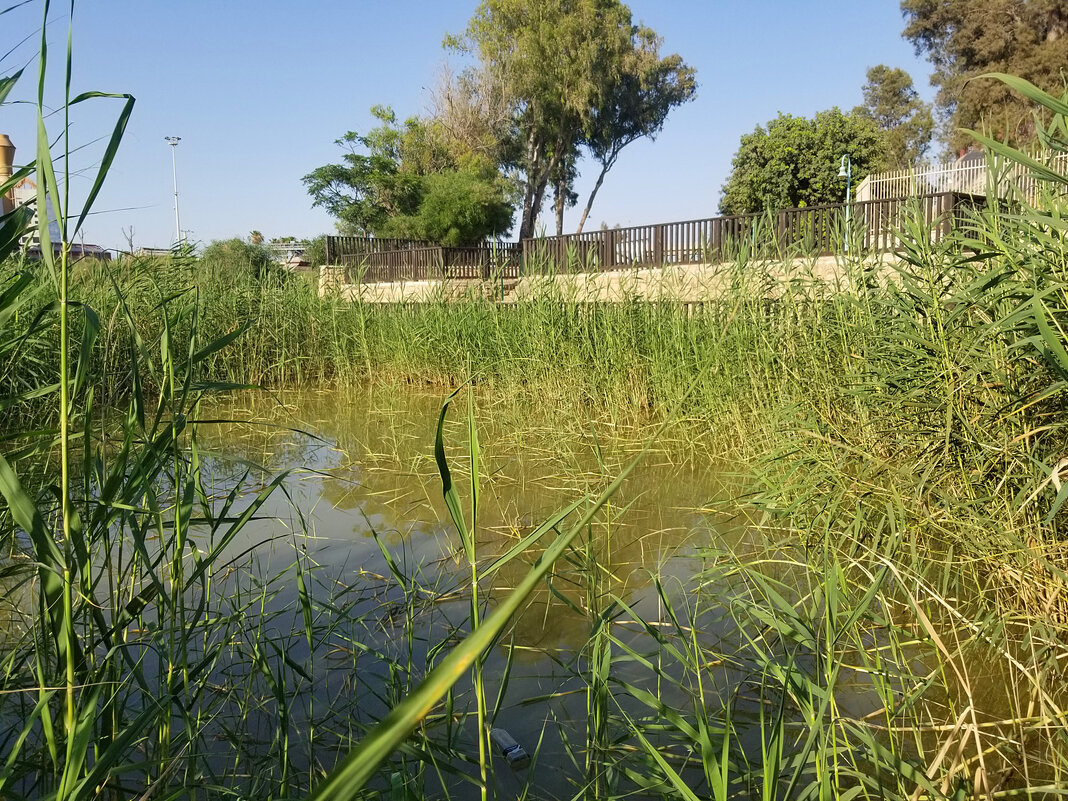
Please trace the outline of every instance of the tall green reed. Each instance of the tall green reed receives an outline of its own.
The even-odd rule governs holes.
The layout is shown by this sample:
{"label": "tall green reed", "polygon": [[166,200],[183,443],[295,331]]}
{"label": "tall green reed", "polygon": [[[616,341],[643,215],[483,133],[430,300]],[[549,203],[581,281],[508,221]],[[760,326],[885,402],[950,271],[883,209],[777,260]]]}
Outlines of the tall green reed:
{"label": "tall green reed", "polygon": [[[948,694],[973,684],[960,662],[964,648],[994,642],[1026,682],[1022,718],[1063,736],[1058,701],[1047,688],[1053,668],[1028,666],[989,621],[974,622],[946,590],[948,579],[899,564],[929,548],[982,561],[1010,586],[1042,637],[1026,640],[1040,665],[1056,664],[1063,565],[1058,547],[1064,489],[1046,498],[1058,468],[1064,381],[1064,253],[1059,205],[1005,215],[977,211],[960,235],[934,242],[928,229],[907,219],[901,258],[875,266],[855,254],[843,264],[845,280],[831,292],[809,261],[784,284],[775,263],[796,255],[771,250],[774,239],[741,241],[722,275],[723,299],[695,310],[674,303],[596,303],[543,290],[527,302],[504,307],[474,299],[401,308],[319,297],[307,285],[278,276],[236,273],[220,286],[221,267],[179,255],[148,281],[139,263],[72,266],[68,247],[113,159],[132,101],[127,98],[87,204],[53,251],[42,228],[52,298],[30,316],[44,290],[27,273],[11,279],[0,301],[4,354],[35,354],[37,374],[5,398],[4,413],[32,415],[40,397],[56,402],[55,429],[35,438],[29,425],[16,434],[34,445],[15,464],[29,471],[59,443],[58,493],[33,495],[3,461],[4,494],[15,526],[31,538],[39,613],[5,663],[5,689],[30,694],[1,778],[5,785],[63,797],[87,797],[117,776],[218,788],[253,764],[273,767],[248,781],[251,791],[288,795],[329,773],[309,752],[303,786],[292,758],[293,700],[315,671],[270,642],[272,580],[236,590],[218,573],[238,532],[264,509],[280,478],[248,498],[244,479],[217,498],[205,485],[195,423],[201,393],[254,383],[354,382],[381,375],[451,385],[474,375],[494,391],[527,395],[577,414],[598,406],[618,416],[662,420],[678,408],[709,450],[746,461],[763,488],[754,499],[773,526],[816,548],[811,566],[796,558],[774,560],[802,577],[789,583],[725,554],[712,554],[746,590],[735,598],[699,597],[690,612],[662,588],[666,626],[653,625],[590,583],[586,789],[593,795],[623,786],[690,797],[695,779],[712,795],[948,795],[963,781],[996,792],[974,702],[953,700],[956,724],[931,754],[930,687]],[[478,588],[502,563],[481,567],[476,550],[479,446],[471,426],[472,505],[468,527],[454,491],[449,506],[470,572],[468,637],[414,683],[415,661],[381,658],[412,692],[387,715],[325,741],[359,748],[319,784],[318,796],[355,797],[464,674],[479,684],[482,654],[611,496],[608,492],[563,508],[506,555],[513,560],[559,527],[564,530],[510,595],[484,617]],[[369,616],[331,596],[316,602],[307,579],[315,567],[297,559],[301,634],[311,661],[314,641],[339,635],[356,656],[370,653]],[[203,743],[216,722],[234,740],[267,702],[278,714],[266,740],[281,755],[256,760],[254,744],[239,743],[229,774],[215,766]],[[38,206],[54,201],[60,221],[74,216],[49,151],[41,114]],[[836,692],[850,671],[868,675],[877,718],[842,711]],[[706,643],[699,623],[727,611],[745,646],[726,654]],[[480,688],[475,694],[480,794],[491,780],[484,724],[493,716]],[[248,701],[234,711],[212,686],[222,666],[240,676]],[[102,397],[127,403],[117,436],[94,412]],[[967,635],[951,648],[931,621],[931,603]],[[415,625],[416,584],[400,570],[407,631]],[[650,655],[619,634],[622,612],[650,639]],[[621,658],[649,670],[647,687],[613,674]],[[457,755],[423,735],[435,771]],[[98,96],[70,97],[69,42],[65,110]],[[447,499],[451,486],[439,428],[440,466]],[[998,753],[1013,754],[1010,735],[999,735]],[[233,591],[226,612],[217,603],[221,586]],[[713,679],[717,661],[734,671]],[[23,223],[4,219],[4,237]],[[587,550],[584,570],[599,572]]]}

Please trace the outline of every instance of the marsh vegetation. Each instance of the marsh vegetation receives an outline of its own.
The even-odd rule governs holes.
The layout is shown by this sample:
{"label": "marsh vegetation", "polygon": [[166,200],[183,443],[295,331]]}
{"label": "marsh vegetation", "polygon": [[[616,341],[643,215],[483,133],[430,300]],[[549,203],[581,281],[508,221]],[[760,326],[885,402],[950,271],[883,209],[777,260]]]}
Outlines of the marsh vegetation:
{"label": "marsh vegetation", "polygon": [[[783,285],[765,251],[742,252],[723,268],[729,292],[698,308],[669,303],[592,304],[546,291],[513,306],[477,299],[381,307],[318,294],[310,283],[232,254],[72,263],[68,250],[96,194],[76,214],[60,207],[62,237],[54,250],[42,225],[43,263],[27,263],[7,236],[0,306],[2,616],[0,793],[9,798],[420,797],[945,798],[1055,795],[1065,783],[1064,661],[1068,648],[1063,514],[1068,266],[1062,198],[1052,190],[1039,205],[975,211],[961,230],[936,242],[920,221],[906,222],[901,252],[886,260],[844,259],[845,280],[835,286],[802,273]],[[517,773],[492,752],[491,726],[517,733],[532,761]],[[36,166],[43,203],[65,199],[44,132]],[[120,97],[121,111],[93,186],[100,186],[118,145],[133,99]],[[1046,138],[1056,144],[1068,106],[1031,91],[1056,116]],[[20,211],[4,218],[8,234],[29,224]],[[66,107],[106,97],[66,97]]]}

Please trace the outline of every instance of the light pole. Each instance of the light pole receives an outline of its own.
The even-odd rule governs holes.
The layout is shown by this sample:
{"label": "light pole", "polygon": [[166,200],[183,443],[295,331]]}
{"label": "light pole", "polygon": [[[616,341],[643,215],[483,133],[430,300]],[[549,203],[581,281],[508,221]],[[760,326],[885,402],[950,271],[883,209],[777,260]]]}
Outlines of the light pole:
{"label": "light pole", "polygon": [[172,170],[174,186],[174,205],[176,228],[176,244],[182,243],[182,233],[180,225],[179,206],[178,189],[177,185],[175,152],[177,145],[181,138],[176,136],[166,136],[165,139],[171,147],[172,153]]}
{"label": "light pole", "polygon": [[845,233],[844,248],[845,254],[849,252],[850,229],[851,213],[851,159],[848,153],[841,156],[838,177],[847,179],[847,186],[845,216]]}

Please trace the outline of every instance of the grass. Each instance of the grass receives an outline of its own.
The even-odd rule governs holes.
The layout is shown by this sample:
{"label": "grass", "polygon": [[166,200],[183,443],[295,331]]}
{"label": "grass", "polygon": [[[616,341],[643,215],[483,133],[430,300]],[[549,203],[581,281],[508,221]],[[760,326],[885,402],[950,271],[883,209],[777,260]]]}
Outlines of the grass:
{"label": "grass", "polygon": [[[516,707],[507,685],[515,649],[491,683],[484,668],[491,646],[503,647],[534,590],[544,588],[588,622],[589,638],[576,653],[553,655],[571,683],[535,699],[574,770],[574,797],[948,798],[1054,795],[1064,784],[1066,749],[1061,675],[1065,652],[1063,426],[1068,370],[1068,280],[1063,201],[1052,192],[1040,209],[976,212],[958,234],[935,243],[922,224],[907,221],[900,261],[849,261],[843,286],[830,287],[803,269],[783,285],[778,262],[744,250],[723,270],[723,298],[696,311],[673,303],[595,304],[542,289],[520,305],[434,301],[409,308],[345,302],[223,247],[203,257],[70,263],[69,249],[121,142],[133,98],[92,93],[72,98],[68,52],[63,127],[55,155],[44,123],[47,38],[41,38],[37,203],[58,203],[62,238],[39,266],[20,261],[6,233],[0,311],[1,531],[9,554],[0,570],[10,602],[0,669],[0,792],[7,797],[409,797],[541,793],[535,769],[511,784],[492,756],[486,728]],[[253,466],[216,483],[200,436],[205,398],[255,385],[348,387],[369,382],[466,386],[466,467],[450,456],[442,408],[434,459],[463,566],[459,571],[421,563],[376,536],[389,574],[352,583],[312,555],[301,508],[293,506],[287,564],[258,571],[237,543],[288,491],[285,472],[265,480]],[[656,613],[642,611],[608,579],[617,489],[670,425],[675,460],[714,458],[745,466],[752,492],[708,514],[746,516],[752,550],[707,543],[695,555],[698,580],[680,585],[651,565]],[[486,481],[474,406],[511,400],[550,411],[562,430],[644,424],[647,434],[617,470],[602,469],[589,489],[490,559],[478,547],[480,493]],[[70,209],[63,173],[72,108],[110,99],[121,104],[84,206]],[[1023,87],[1031,98],[1060,115],[1045,136],[1059,142],[1061,102]],[[583,719],[565,719],[573,687],[581,693]],[[8,234],[29,224],[19,211],[1,221]],[[986,681],[1002,690],[993,700],[980,693]],[[0,102],[20,76],[0,82]],[[533,765],[549,757],[533,742]]]}

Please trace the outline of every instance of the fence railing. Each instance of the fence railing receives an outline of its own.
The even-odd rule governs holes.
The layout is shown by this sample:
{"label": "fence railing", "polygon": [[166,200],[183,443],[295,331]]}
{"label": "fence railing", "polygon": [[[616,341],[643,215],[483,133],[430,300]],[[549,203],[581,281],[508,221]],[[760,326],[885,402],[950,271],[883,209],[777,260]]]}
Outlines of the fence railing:
{"label": "fence railing", "polygon": [[766,255],[830,255],[843,250],[847,244],[864,251],[891,250],[901,245],[897,233],[910,210],[917,209],[928,226],[936,225],[933,236],[939,237],[950,230],[955,220],[952,211],[972,202],[969,196],[946,192],[913,197],[853,203],[848,208],[842,204],[805,207],[764,214],[750,214],[639,226],[523,240],[523,272],[601,271],[646,266],[713,263],[737,255],[741,250],[758,251]]}
{"label": "fence railing", "polygon": [[432,243],[426,241],[398,238],[376,237],[335,236],[328,235],[325,239],[325,263],[329,265],[342,264],[344,257],[355,255],[432,247]]}
{"label": "fence railing", "polygon": [[[949,192],[964,194],[996,196],[1003,199],[1018,197],[1032,204],[1038,201],[1041,183],[1025,165],[1007,164],[986,155],[970,162],[959,164],[946,164],[919,170],[897,170],[871,174],[856,186],[856,199],[860,201],[900,198],[936,193]],[[1035,153],[1035,159],[1062,174],[1068,172],[1068,153]]]}
{"label": "fence railing", "polygon": [[471,247],[443,247],[405,240],[328,237],[334,264],[343,264],[348,283],[459,279],[484,280],[550,272],[591,272],[640,267],[714,263],[748,254],[758,258],[782,258],[829,255],[851,249],[862,252],[895,250],[901,245],[899,232],[912,215],[918,215],[936,240],[956,228],[965,209],[985,201],[980,197],[951,191],[915,196],[789,209],[771,213],[737,215],[603,230]]}
{"label": "fence railing", "polygon": [[459,247],[431,246],[372,252],[361,252],[342,254],[337,261],[346,267],[346,277],[349,282],[356,283],[456,279],[485,280],[495,277],[513,278],[519,276],[521,251],[519,243],[497,243],[490,245]]}

